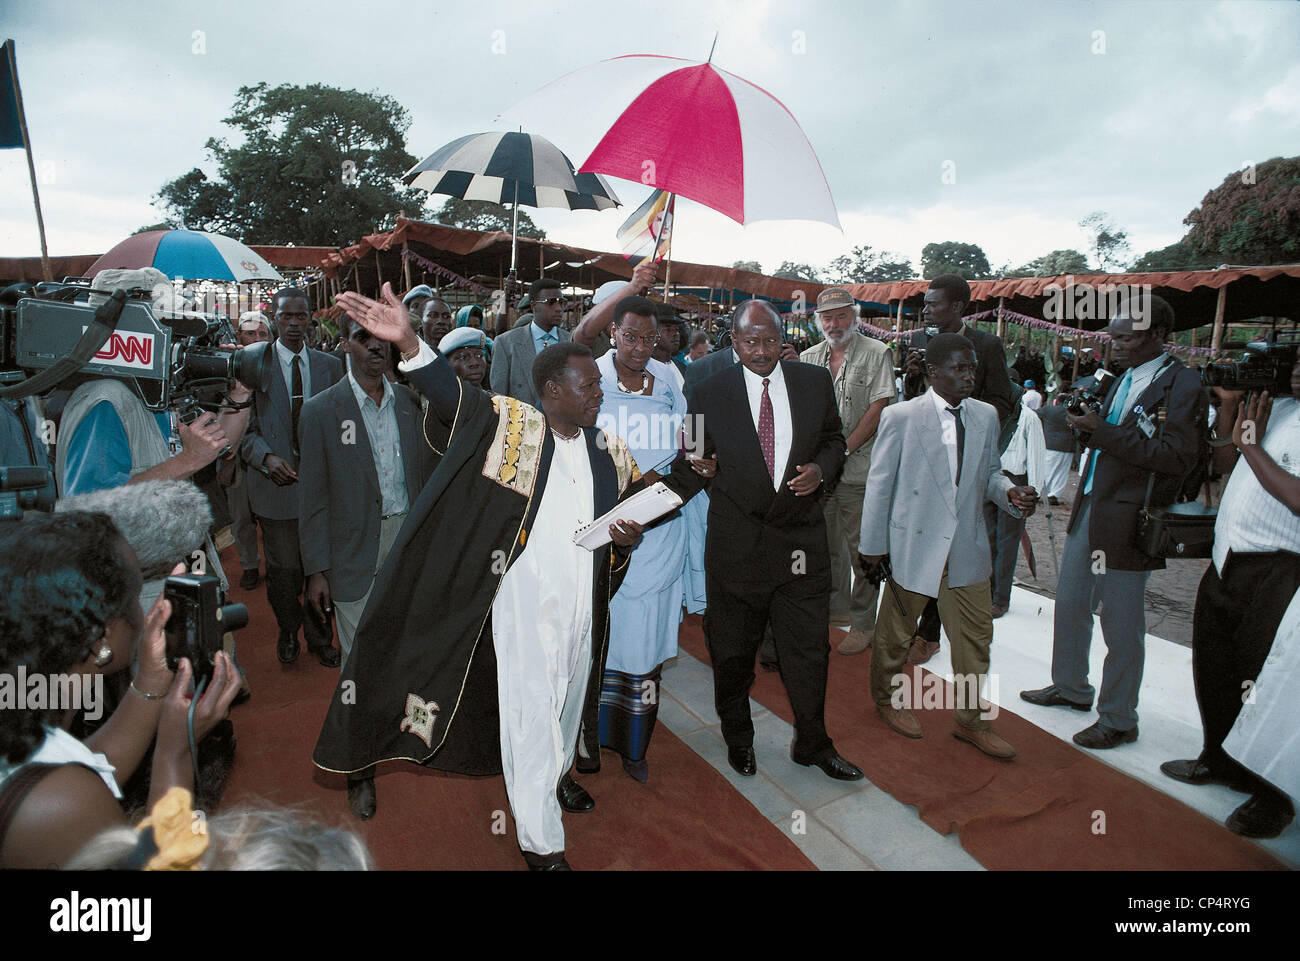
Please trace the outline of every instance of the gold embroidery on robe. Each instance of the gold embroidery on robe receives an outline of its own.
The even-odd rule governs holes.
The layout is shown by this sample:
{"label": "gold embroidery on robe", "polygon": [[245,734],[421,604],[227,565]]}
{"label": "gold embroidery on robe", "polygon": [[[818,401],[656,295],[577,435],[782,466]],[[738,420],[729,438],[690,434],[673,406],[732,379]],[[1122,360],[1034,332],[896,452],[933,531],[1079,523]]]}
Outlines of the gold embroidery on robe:
{"label": "gold embroidery on robe", "polygon": [[498,426],[482,470],[483,475],[497,483],[524,496],[530,496],[537,474],[546,424],[544,415],[539,411],[510,397],[498,395],[491,400],[498,417]]}

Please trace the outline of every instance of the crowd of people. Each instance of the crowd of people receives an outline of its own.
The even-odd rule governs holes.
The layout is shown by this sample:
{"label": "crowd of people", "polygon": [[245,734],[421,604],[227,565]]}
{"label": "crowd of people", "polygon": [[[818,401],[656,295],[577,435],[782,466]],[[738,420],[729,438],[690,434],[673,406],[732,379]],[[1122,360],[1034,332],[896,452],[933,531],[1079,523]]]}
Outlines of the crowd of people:
{"label": "crowd of people", "polygon": [[[1042,500],[1061,507],[1074,462],[1079,467],[1056,599],[1050,686],[1020,694],[1030,703],[1098,714],[1073,740],[1088,750],[1109,750],[1137,740],[1147,577],[1165,563],[1138,545],[1143,508],[1175,505],[1206,453],[1208,397],[1198,374],[1166,351],[1174,311],[1157,296],[1142,323],[1121,306],[1108,325],[1117,368],[1100,410],[1071,411],[1065,393],[1044,396],[1051,370],[1024,348],[1011,366],[999,337],[964,324],[971,289],[955,274],[934,278],[925,294],[921,328],[897,348],[862,333],[850,291],[828,287],[815,302],[820,341],[797,352],[773,306],[755,299],[736,307],[720,341],[649,298],[655,267],[599,288],[579,315],[556,280],[535,281],[516,311],[452,306],[430,287],[339,295],[336,338],[314,319],[310,296],[290,286],[237,322],[239,347],[270,342],[270,384],[256,391],[236,382],[215,411],[190,421],[150,412],[120,379],[90,379],[64,405],[53,462],[48,457],[60,498],[157,482],[204,484],[232,531],[245,592],[265,582],[282,664],[300,657],[300,636],[321,666],[341,672],[311,761],[346,777],[348,810],[364,821],[376,812],[375,766],[399,760],[472,775],[503,773],[523,859],[532,870],[567,870],[563,815],[593,811],[596,801],[575,776],[599,770],[606,749],[632,778],[645,783],[664,675],[684,613],[702,613],[728,762],[743,777],[758,771],[749,701],[757,663],[779,673],[795,716],[792,760],[844,781],[865,775],[837,750],[824,716],[832,628],[845,628],[839,655],[871,654],[869,699],[888,730],[920,739],[919,704],[899,698],[902,673],[933,658],[947,636],[958,695],[951,734],[996,761],[1011,762],[1017,749],[993,729],[980,694],[990,670],[994,621],[1006,615],[1024,524]],[[0,524],[0,670],[130,677],[112,716],[93,732],[75,727],[71,711],[0,711],[0,866],[100,865],[178,854],[159,833],[129,831],[118,797],[153,743],[148,807],[189,805],[196,785],[187,731],[201,741],[252,688],[234,658],[219,652],[191,720],[185,716],[193,666],[164,658],[162,584],[107,515],[74,509]],[[1224,752],[1244,684],[1257,678],[1300,577],[1300,362],[1285,398],[1221,390],[1213,467],[1228,477],[1194,620],[1195,685],[1205,727],[1202,755],[1161,766],[1168,776],[1191,783],[1224,783],[1251,795],[1226,824],[1247,837],[1275,837],[1295,814],[1286,793]],[[368,867],[364,847],[319,827],[320,864]],[[1098,692],[1087,677],[1096,603],[1107,654]],[[32,432],[26,410],[5,408],[7,437]],[[246,817],[249,829],[294,834],[271,815]],[[95,294],[156,277],[98,277]],[[226,582],[211,538],[204,536],[205,564]],[[652,494],[666,505],[652,516],[633,511]],[[220,866],[216,845],[189,858]],[[584,547],[574,533],[598,528]]]}

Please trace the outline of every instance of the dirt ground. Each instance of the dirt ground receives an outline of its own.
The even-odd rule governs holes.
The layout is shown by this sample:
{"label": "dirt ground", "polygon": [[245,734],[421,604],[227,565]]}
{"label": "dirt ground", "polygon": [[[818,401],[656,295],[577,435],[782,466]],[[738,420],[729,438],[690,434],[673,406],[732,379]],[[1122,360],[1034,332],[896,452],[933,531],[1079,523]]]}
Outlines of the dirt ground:
{"label": "dirt ground", "polygon": [[[1152,572],[1146,590],[1147,633],[1190,647],[1194,602],[1200,579],[1211,562],[1207,559],[1168,560],[1166,569]],[[1078,482],[1078,474],[1072,473],[1060,506],[1050,507],[1044,500],[1026,525],[1036,560],[1037,578],[1031,575],[1023,553],[1018,556],[1015,584],[1029,590],[1055,597],[1058,573],[1049,532],[1048,511],[1051,515],[1050,526],[1055,535],[1056,557],[1063,551],[1069,512]]]}

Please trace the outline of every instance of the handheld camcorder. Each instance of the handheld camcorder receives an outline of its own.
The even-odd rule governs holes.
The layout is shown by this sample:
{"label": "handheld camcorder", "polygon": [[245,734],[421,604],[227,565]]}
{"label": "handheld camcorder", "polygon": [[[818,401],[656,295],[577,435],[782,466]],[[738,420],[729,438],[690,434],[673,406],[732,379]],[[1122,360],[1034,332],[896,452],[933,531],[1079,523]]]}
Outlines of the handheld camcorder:
{"label": "handheld camcorder", "polygon": [[1094,386],[1071,391],[1067,396],[1066,407],[1068,413],[1074,416],[1085,416],[1090,410],[1100,416],[1104,407],[1105,399],[1115,375],[1104,369],[1098,369],[1092,376],[1094,380]]}
{"label": "handheld camcorder", "polygon": [[85,282],[67,281],[62,283],[18,284],[0,291],[0,381],[6,384],[0,396],[22,396],[47,392],[58,386],[73,387],[96,377],[112,377],[128,381],[147,408],[155,413],[177,408],[183,422],[191,422],[205,410],[216,411],[236,380],[256,391],[268,389],[274,364],[269,344],[261,343],[241,349],[221,345],[235,342],[235,332],[228,320],[195,313],[166,317],[154,312],[154,291],[117,289],[99,306],[84,301],[90,290]]}
{"label": "handheld camcorder", "polygon": [[1276,331],[1272,331],[1266,341],[1248,343],[1241,361],[1220,361],[1206,365],[1202,370],[1202,383],[1207,387],[1217,387],[1234,391],[1267,391],[1272,397],[1291,396],[1291,372],[1295,364],[1300,344],[1294,343],[1277,344]]}
{"label": "handheld camcorder", "polygon": [[214,669],[214,654],[222,648],[223,635],[246,627],[249,620],[248,608],[242,604],[226,604],[217,576],[188,574],[169,576],[165,582],[164,595],[171,604],[172,612],[165,627],[167,667],[174,671],[180,658],[188,658],[193,668],[193,675],[196,686],[204,679],[211,677]]}

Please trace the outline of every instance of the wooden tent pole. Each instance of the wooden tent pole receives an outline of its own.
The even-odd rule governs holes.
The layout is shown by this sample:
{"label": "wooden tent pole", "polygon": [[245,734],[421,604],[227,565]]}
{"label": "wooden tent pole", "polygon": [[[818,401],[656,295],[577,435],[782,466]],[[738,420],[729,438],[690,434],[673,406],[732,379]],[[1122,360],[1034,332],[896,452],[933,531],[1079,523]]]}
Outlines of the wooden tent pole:
{"label": "wooden tent pole", "polygon": [[376,285],[376,297],[379,297],[379,292],[382,288],[383,282],[380,255],[378,249],[375,249],[375,255],[377,276]]}
{"label": "wooden tent pole", "polygon": [[1212,356],[1217,356],[1221,348],[1224,329],[1224,321],[1226,305],[1226,295],[1227,285],[1219,287],[1211,345]]}
{"label": "wooden tent pole", "polygon": [[1000,297],[997,310],[997,328],[996,332],[999,339],[1003,338],[1005,329],[1003,312],[1004,304],[1004,297]]}
{"label": "wooden tent pole", "polygon": [[410,258],[403,256],[402,258],[404,280],[406,291],[410,290],[412,286],[410,263]]}

